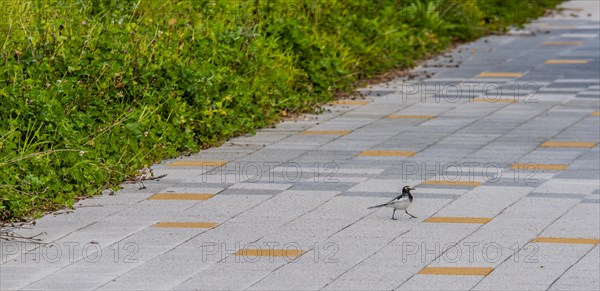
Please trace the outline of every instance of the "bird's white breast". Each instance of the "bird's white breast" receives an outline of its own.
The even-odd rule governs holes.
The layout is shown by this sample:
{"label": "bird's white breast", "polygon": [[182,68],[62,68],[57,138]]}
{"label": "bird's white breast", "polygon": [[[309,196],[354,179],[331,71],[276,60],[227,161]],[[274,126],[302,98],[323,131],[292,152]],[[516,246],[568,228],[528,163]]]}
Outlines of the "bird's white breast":
{"label": "bird's white breast", "polygon": [[408,197],[404,197],[400,199],[395,201],[390,204],[390,207],[400,210],[406,210],[409,206],[411,203]]}

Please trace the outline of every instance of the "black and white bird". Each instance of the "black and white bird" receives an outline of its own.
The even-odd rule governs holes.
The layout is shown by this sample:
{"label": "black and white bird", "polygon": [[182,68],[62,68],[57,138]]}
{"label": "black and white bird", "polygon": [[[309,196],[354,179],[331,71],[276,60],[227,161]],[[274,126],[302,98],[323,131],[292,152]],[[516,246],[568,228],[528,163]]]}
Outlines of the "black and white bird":
{"label": "black and white bird", "polygon": [[387,203],[382,204],[370,207],[368,209],[383,207],[389,207],[393,208],[392,220],[396,220],[394,216],[396,210],[404,210],[406,214],[407,214],[413,218],[417,218],[411,214],[407,212],[408,207],[410,206],[413,200],[413,196],[411,195],[410,191],[415,189],[405,185],[402,189],[402,194]]}

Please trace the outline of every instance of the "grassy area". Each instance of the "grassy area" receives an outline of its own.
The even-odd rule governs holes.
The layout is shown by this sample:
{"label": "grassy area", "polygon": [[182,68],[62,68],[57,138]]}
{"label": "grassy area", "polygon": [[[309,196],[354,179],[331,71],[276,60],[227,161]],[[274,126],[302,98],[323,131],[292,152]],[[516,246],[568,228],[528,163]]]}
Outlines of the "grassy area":
{"label": "grassy area", "polygon": [[3,1],[0,28],[0,221],[29,219],[48,211],[72,205],[76,199],[97,194],[107,187],[115,187],[126,178],[137,175],[140,169],[160,160],[218,144],[227,139],[273,123],[286,114],[310,111],[318,104],[332,99],[336,92],[352,90],[357,81],[391,69],[409,67],[416,61],[446,48],[455,41],[466,41],[537,17],[561,0],[475,0],[471,1],[419,0],[299,0],[277,1],[253,0],[183,1],[167,0],[111,1],[89,0],[67,1],[56,0]]}

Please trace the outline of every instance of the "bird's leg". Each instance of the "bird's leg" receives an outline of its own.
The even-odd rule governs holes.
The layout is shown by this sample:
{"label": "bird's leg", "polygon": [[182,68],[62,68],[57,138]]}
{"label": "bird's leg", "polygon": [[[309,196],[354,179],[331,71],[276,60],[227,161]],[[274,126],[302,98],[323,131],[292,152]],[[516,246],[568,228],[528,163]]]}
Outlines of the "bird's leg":
{"label": "bird's leg", "polygon": [[418,217],[411,215],[413,214],[408,213],[406,209],[405,212],[405,213],[409,215],[410,216],[412,217],[410,218],[416,218]]}
{"label": "bird's leg", "polygon": [[392,219],[391,217],[392,220],[396,220],[394,216],[395,214],[396,209],[394,209],[393,212]]}

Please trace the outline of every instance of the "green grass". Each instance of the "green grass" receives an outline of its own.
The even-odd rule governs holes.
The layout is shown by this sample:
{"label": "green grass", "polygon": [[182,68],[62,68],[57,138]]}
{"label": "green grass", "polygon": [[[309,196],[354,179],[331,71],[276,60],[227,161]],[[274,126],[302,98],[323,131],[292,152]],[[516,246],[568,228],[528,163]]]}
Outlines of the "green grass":
{"label": "green grass", "polygon": [[349,92],[361,80],[391,69],[410,67],[416,61],[447,48],[454,42],[466,41],[525,22],[557,4],[559,0],[518,1],[510,0],[447,1],[443,0],[373,0],[207,1],[161,1],[37,0],[33,1],[4,1],[0,21],[0,174],[0,221],[16,221],[39,216],[45,212],[72,205],[76,199],[97,194],[107,187],[114,188],[125,179],[137,175],[140,169],[163,159],[217,145],[227,139],[274,123],[283,115],[314,110],[316,105],[332,99],[336,92]]}

